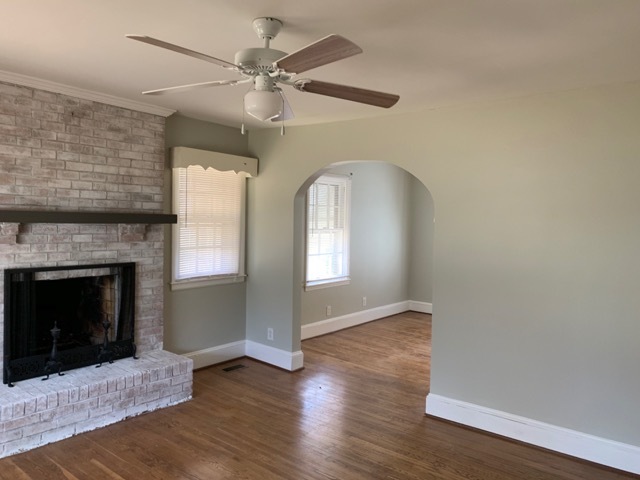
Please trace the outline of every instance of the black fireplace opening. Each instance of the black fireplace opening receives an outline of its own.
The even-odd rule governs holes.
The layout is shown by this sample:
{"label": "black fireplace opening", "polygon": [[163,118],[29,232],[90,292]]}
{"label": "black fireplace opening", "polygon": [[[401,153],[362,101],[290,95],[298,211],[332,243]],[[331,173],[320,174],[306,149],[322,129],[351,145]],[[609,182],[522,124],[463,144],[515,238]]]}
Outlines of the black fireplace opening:
{"label": "black fireplace opening", "polygon": [[61,373],[68,370],[115,360],[135,355],[134,333],[135,315],[135,263],[117,263],[111,264],[15,269],[5,270],[4,368],[3,383],[11,385],[15,381]]}

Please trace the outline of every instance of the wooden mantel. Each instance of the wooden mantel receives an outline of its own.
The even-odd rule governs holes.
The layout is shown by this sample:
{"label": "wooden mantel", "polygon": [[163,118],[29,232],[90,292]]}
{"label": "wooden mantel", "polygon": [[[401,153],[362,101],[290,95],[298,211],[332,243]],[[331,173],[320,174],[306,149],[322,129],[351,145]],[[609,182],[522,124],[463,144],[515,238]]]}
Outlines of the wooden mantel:
{"label": "wooden mantel", "polygon": [[44,210],[0,210],[0,223],[63,223],[86,224],[172,224],[177,223],[177,215],[173,214],[155,213],[102,212],[86,211],[66,211]]}

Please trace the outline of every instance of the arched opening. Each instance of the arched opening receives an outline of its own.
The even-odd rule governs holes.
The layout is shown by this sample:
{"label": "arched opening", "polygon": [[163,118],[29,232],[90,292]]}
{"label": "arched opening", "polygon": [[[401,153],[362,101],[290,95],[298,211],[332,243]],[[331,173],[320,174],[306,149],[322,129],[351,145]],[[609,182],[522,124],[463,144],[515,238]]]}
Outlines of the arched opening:
{"label": "arched opening", "polygon": [[[434,206],[432,196],[424,184],[409,172],[391,162],[377,161],[348,161],[329,165],[310,176],[299,188],[294,198],[293,332],[300,331],[301,340],[328,333],[409,310],[427,313],[432,312]],[[350,283],[346,285],[305,291],[305,244],[306,192],[316,179],[326,173],[350,175],[352,179],[350,245]]]}

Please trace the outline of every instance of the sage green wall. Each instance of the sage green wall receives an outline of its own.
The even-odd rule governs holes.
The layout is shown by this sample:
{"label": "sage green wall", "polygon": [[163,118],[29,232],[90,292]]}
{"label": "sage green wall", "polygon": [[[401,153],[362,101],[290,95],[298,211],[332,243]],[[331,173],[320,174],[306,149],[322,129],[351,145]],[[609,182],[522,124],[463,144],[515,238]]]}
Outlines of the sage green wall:
{"label": "sage green wall", "polygon": [[428,303],[432,304],[433,278],[433,249],[434,227],[434,205],[430,193],[416,177],[410,175],[410,202],[411,234],[409,238],[409,256],[410,260],[409,267],[409,300]]}
{"label": "sage green wall", "polygon": [[353,160],[382,160],[394,163],[415,175],[431,192],[437,211],[434,245],[434,310],[431,392],[453,398],[634,445],[640,445],[640,417],[637,413],[640,384],[639,314],[640,246],[640,83],[634,83],[381,117],[374,119],[291,128],[283,138],[275,131],[251,132],[250,149],[261,161],[260,181],[250,185],[249,266],[251,273],[247,286],[247,339],[263,343],[267,325],[275,328],[274,346],[294,352],[300,348],[300,303],[298,295],[301,277],[294,263],[294,199],[300,185],[317,170],[335,162]]}
{"label": "sage green wall", "polygon": [[[351,195],[350,250],[351,280],[349,285],[345,285],[302,292],[301,307],[301,324],[307,324],[412,299],[409,294],[409,280],[412,274],[424,283],[428,266],[421,262],[416,263],[410,253],[414,224],[413,215],[427,215],[433,211],[428,193],[425,187],[411,175],[395,165],[381,162],[358,162],[332,168],[329,173],[351,174],[352,182]],[[326,314],[326,305],[331,305],[332,313],[329,318]],[[414,188],[422,191],[422,195],[411,192]],[[362,297],[367,297],[367,306],[362,305]],[[427,252],[420,252],[420,258],[426,258]],[[304,210],[294,214],[304,216]],[[415,244],[425,244],[420,240],[416,240]]]}
{"label": "sage green wall", "polygon": [[[171,227],[165,227],[165,270],[164,331],[164,348],[175,353],[189,353],[245,339],[246,288],[245,283],[205,287],[186,290],[171,291],[169,285],[171,270]],[[183,146],[237,155],[247,155],[247,137],[240,134],[239,130],[177,115],[167,118],[165,143],[167,148],[175,146]],[[171,170],[167,159],[165,174],[165,211],[171,211]]]}

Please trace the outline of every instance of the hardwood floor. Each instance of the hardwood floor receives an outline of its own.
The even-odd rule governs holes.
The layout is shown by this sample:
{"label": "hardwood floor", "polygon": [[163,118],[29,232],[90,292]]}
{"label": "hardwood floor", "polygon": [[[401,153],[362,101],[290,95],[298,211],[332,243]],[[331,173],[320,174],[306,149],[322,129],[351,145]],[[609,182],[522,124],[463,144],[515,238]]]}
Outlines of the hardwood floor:
{"label": "hardwood floor", "polygon": [[[636,477],[424,416],[424,404],[429,382],[431,316],[409,312],[304,342],[305,369],[292,374],[246,358],[195,372],[193,401],[136,418],[25,453],[0,460],[0,478],[9,480],[35,479],[261,479],[464,479],[497,480],[587,479],[610,480]],[[239,364],[245,367],[226,372],[222,368]]]}

